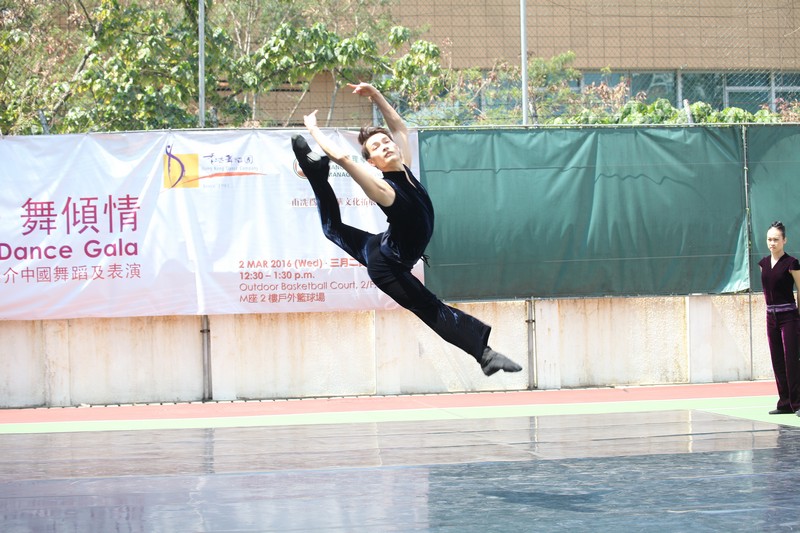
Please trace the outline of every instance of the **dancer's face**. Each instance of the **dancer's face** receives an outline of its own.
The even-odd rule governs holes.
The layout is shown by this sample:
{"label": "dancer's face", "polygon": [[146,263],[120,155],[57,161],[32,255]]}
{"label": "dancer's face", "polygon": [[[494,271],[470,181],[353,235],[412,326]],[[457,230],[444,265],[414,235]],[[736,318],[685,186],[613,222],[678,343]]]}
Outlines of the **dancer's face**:
{"label": "dancer's face", "polygon": [[365,146],[370,154],[368,161],[370,163],[382,171],[389,170],[397,170],[402,169],[403,160],[401,152],[399,147],[390,137],[383,133],[378,133],[366,139]]}
{"label": "dancer's face", "polygon": [[767,237],[767,242],[770,252],[774,255],[779,255],[783,253],[783,251],[786,239],[778,228],[772,227],[768,230]]}

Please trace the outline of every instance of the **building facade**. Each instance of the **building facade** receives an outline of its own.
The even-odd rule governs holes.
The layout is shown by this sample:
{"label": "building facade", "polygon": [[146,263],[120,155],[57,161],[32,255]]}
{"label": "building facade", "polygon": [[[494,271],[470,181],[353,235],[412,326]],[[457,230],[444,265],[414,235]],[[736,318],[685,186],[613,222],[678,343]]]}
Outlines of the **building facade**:
{"label": "building facade", "polygon": [[[572,66],[581,72],[581,78],[573,83],[576,91],[604,82],[610,86],[626,83],[630,96],[642,95],[649,101],[665,97],[675,106],[702,101],[716,109],[739,107],[754,112],[764,107],[775,111],[782,103],[800,100],[800,6],[789,0],[681,0],[674,2],[655,2],[651,0],[563,0],[559,2],[528,0],[525,5],[526,26],[525,47],[528,57],[548,59],[571,50],[576,55]],[[396,20],[406,27],[423,30],[420,38],[441,46],[444,66],[455,69],[479,68],[488,71],[500,61],[519,66],[522,53],[520,0],[440,0],[434,3],[421,0],[399,0],[393,9]],[[372,120],[371,107],[342,91],[337,98],[328,125],[346,127]],[[302,110],[312,107],[327,111],[331,104],[333,91],[330,78],[320,77],[315,82],[290,124],[302,124]],[[261,110],[268,114],[270,106],[279,105],[286,95],[271,95],[261,100]]]}

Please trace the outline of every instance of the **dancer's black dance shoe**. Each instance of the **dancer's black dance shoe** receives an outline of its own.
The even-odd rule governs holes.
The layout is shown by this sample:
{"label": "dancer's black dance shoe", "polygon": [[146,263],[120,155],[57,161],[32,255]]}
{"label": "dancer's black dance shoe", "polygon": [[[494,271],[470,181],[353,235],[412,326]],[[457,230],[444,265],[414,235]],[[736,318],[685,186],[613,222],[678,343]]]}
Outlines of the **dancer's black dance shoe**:
{"label": "dancer's black dance shoe", "polygon": [[794,412],[790,409],[776,409],[769,411],[770,416],[771,415],[787,414],[791,414]]}
{"label": "dancer's black dance shoe", "polygon": [[292,135],[292,147],[298,162],[303,172],[307,178],[318,178],[327,180],[329,172],[329,167],[330,161],[328,155],[320,155],[312,151],[307,142],[301,135]]}
{"label": "dancer's black dance shoe", "polygon": [[493,350],[487,346],[484,350],[483,354],[479,362],[483,371],[486,376],[490,376],[495,373],[501,370],[508,372],[517,372],[522,370],[522,367],[505,356]]}

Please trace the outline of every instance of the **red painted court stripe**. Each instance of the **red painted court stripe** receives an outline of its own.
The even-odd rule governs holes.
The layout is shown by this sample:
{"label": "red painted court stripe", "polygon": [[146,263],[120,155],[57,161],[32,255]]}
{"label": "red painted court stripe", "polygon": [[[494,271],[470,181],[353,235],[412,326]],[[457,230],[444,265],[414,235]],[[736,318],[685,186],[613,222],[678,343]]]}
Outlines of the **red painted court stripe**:
{"label": "red painted court stripe", "polygon": [[359,397],[289,400],[168,404],[153,404],[87,407],[6,409],[0,411],[0,424],[130,420],[182,419],[308,414],[316,413],[481,407],[639,401],[717,398],[776,395],[775,383],[771,381],[708,384],[605,388],[597,389],[573,389],[485,393],[467,393],[374,397]]}

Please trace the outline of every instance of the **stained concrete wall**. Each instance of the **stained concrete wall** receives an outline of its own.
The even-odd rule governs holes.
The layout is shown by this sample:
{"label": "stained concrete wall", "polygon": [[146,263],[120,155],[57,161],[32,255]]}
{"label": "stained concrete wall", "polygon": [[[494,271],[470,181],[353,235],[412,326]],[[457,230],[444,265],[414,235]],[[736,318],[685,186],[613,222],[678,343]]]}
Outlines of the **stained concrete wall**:
{"label": "stained concrete wall", "polygon": [[199,317],[148,317],[124,319],[91,319],[36,321],[0,321],[0,407],[55,406],[149,402],[184,401],[203,398],[203,367]]}
{"label": "stained concrete wall", "polygon": [[537,387],[543,389],[600,386],[681,383],[701,383],[769,379],[773,377],[766,339],[765,307],[762,297],[744,294],[731,296],[702,295],[662,298],[608,298],[573,300],[549,300],[536,302],[536,357]]}
{"label": "stained concrete wall", "polygon": [[205,395],[215,400],[260,399],[538,389],[773,379],[766,340],[763,297],[743,295],[521,301],[459,304],[460,308],[494,326],[489,344],[523,364],[524,372],[484,377],[473,358],[441,340],[414,316],[403,310],[273,315],[229,315],[209,317],[208,371],[204,371],[204,327],[200,316],[40,321],[0,321],[0,407],[52,406],[201,401]]}

